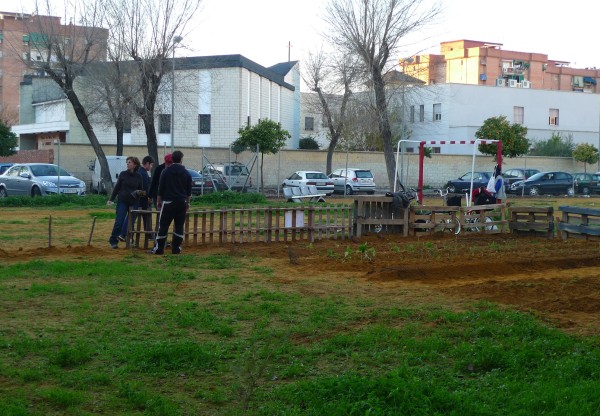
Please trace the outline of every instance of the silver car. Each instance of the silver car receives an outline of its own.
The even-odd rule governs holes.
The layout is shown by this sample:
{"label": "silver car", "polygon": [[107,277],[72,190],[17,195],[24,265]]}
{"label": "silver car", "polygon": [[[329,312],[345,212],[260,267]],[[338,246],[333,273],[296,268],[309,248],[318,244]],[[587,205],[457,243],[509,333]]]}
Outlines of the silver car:
{"label": "silver car", "polygon": [[282,188],[288,187],[292,188],[297,187],[315,185],[318,191],[324,193],[329,196],[333,193],[334,189],[333,182],[323,173],[319,171],[297,171],[283,181]]}
{"label": "silver car", "polygon": [[86,184],[81,180],[71,175],[70,173],[54,164],[40,163],[26,163],[24,164],[16,164],[10,167],[4,174],[0,176],[0,197],[15,196],[43,196],[61,193],[62,194],[70,194],[82,196],[86,194]]}
{"label": "silver car", "polygon": [[334,188],[335,192],[344,193],[348,195],[359,192],[365,192],[369,194],[374,194],[376,187],[372,172],[366,169],[347,168],[349,169],[336,169],[328,176],[334,183]]}

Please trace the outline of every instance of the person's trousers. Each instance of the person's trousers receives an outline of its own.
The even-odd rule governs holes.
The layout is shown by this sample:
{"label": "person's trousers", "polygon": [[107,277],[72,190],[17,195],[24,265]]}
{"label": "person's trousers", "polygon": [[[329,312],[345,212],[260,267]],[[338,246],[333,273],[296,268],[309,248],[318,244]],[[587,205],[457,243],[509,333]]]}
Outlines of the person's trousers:
{"label": "person's trousers", "polygon": [[111,235],[109,239],[109,244],[117,244],[119,240],[118,239],[119,234],[124,237],[127,235],[127,222],[130,205],[118,199],[116,205],[116,216],[115,221]]}
{"label": "person's trousers", "polygon": [[176,200],[172,201],[163,201],[159,218],[159,227],[154,249],[154,254],[163,254],[167,238],[168,229],[172,221],[174,223],[173,237],[171,243],[171,249],[173,254],[179,254],[181,251],[181,246],[184,236],[184,228],[186,216],[186,200]]}

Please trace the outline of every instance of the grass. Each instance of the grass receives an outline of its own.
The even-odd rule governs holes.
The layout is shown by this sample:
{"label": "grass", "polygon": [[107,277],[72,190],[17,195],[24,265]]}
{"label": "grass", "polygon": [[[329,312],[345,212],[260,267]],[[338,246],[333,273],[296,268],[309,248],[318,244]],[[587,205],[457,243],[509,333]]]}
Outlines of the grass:
{"label": "grass", "polygon": [[[169,257],[142,267],[133,256],[119,261],[36,261],[0,265],[0,373],[3,379],[0,400],[0,415],[108,414],[197,415],[205,414],[312,415],[380,414],[595,415],[600,410],[600,346],[597,339],[570,337],[522,313],[501,309],[489,303],[474,303],[460,313],[432,305],[393,305],[376,295],[342,296],[355,282],[340,283],[321,295],[307,293],[303,283],[276,283],[277,272],[264,261],[247,256],[210,255]],[[368,246],[351,254],[365,256]],[[429,244],[418,249],[434,250]]]}

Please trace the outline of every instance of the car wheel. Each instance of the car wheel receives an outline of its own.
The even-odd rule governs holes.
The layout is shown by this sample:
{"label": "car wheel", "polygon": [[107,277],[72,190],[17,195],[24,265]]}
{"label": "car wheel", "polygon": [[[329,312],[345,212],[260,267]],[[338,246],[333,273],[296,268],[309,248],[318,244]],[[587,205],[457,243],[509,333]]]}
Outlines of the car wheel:
{"label": "car wheel", "polygon": [[535,186],[534,186],[530,188],[528,193],[529,193],[530,196],[535,196],[539,195],[539,188]]}
{"label": "car wheel", "polygon": [[0,188],[0,198],[4,198],[8,196],[8,195],[5,188],[1,187],[3,188]]}
{"label": "car wheel", "polygon": [[38,197],[42,195],[41,191],[39,187],[36,186],[32,188],[32,194],[31,192],[32,197]]}
{"label": "car wheel", "polygon": [[572,187],[568,187],[566,190],[566,194],[569,196],[573,196],[574,194],[574,188]]}
{"label": "car wheel", "polygon": [[353,194],[353,190],[351,186],[350,185],[346,185],[346,195],[351,195]]}
{"label": "car wheel", "polygon": [[583,195],[588,195],[590,194],[590,190],[589,187],[585,186],[584,186],[581,191]]}

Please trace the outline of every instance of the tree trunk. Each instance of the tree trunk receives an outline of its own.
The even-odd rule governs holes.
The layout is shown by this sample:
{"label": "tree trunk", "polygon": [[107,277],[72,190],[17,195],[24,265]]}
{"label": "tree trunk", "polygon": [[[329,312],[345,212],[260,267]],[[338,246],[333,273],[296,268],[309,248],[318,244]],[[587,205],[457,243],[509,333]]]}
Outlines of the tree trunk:
{"label": "tree trunk", "polygon": [[332,165],[333,155],[339,139],[340,134],[336,132],[335,134],[332,134],[329,146],[327,151],[326,168],[326,174],[329,175],[332,171]]}
{"label": "tree trunk", "polygon": [[122,156],[123,154],[123,137],[124,133],[122,128],[117,128],[117,133],[116,137],[117,141],[116,154],[118,156]]}
{"label": "tree trunk", "polygon": [[79,100],[71,85],[67,88],[63,88],[67,91],[67,97],[73,107],[76,117],[83,128],[94,150],[100,164],[102,181],[106,190],[108,195],[111,195],[113,188],[112,180],[106,156],[95,134],[95,133],[83,106]]}
{"label": "tree trunk", "polygon": [[384,83],[381,71],[377,68],[372,68],[372,76],[374,84],[374,88],[377,111],[379,115],[378,123],[381,137],[384,156],[387,170],[390,189],[393,189],[395,178],[395,172],[396,168],[394,154],[394,150],[392,144],[392,134],[390,126]]}

